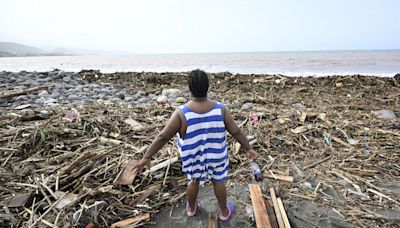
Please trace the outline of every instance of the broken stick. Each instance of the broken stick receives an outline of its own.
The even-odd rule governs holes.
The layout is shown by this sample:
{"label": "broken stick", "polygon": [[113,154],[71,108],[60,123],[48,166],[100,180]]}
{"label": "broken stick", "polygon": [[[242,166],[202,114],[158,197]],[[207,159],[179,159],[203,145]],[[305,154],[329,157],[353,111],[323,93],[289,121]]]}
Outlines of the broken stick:
{"label": "broken stick", "polygon": [[144,213],[144,214],[136,216],[136,217],[129,218],[112,224],[111,227],[111,228],[115,228],[124,227],[134,223],[137,223],[142,221],[146,221],[150,219],[150,213]]}
{"label": "broken stick", "polygon": [[257,228],[270,228],[271,226],[269,219],[268,214],[264,200],[261,190],[260,185],[256,184],[249,184],[250,195],[254,212],[256,223]]}

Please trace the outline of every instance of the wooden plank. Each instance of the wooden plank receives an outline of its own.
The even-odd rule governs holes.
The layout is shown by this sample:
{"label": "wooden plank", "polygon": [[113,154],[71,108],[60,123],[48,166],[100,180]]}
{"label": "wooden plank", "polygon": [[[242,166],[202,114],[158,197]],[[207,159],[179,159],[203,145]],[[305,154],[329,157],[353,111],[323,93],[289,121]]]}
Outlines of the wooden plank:
{"label": "wooden plank", "polygon": [[274,209],[275,213],[278,223],[279,228],[285,228],[285,226],[282,217],[277,200],[275,192],[273,188],[270,188],[270,193],[273,204]]}
{"label": "wooden plank", "polygon": [[271,205],[266,199],[265,202],[265,203],[267,210],[270,222],[272,228],[279,228],[273,207]]}
{"label": "wooden plank", "polygon": [[256,184],[249,184],[250,195],[254,212],[256,223],[257,228],[270,228],[271,226],[269,219],[267,210],[265,205],[263,196],[261,190],[260,185]]}
{"label": "wooden plank", "polygon": [[7,205],[7,207],[11,208],[15,208],[28,206],[32,202],[33,198],[33,196],[32,192],[28,192],[30,193],[25,193],[16,195],[13,197],[11,199]]}
{"label": "wooden plank", "polygon": [[218,228],[218,220],[216,215],[210,214],[209,213],[208,222],[208,228]]}
{"label": "wooden plank", "polygon": [[278,197],[277,200],[277,204],[278,202],[279,209],[281,213],[282,217],[285,227],[286,228],[291,228],[291,226],[288,219],[287,215],[282,202],[281,198]]}
{"label": "wooden plank", "polygon": [[137,172],[132,170],[132,168],[139,162],[136,160],[129,160],[127,165],[122,173],[118,178],[115,183],[115,184],[122,185],[131,185],[133,182],[137,174]]}
{"label": "wooden plank", "polygon": [[269,173],[264,173],[264,177],[265,177],[278,180],[283,181],[284,181],[288,182],[293,183],[293,177],[291,176],[275,175],[277,174],[273,175]]}
{"label": "wooden plank", "polygon": [[111,228],[117,228],[121,227],[121,228],[132,224],[135,223],[141,222],[142,221],[146,221],[150,219],[150,213],[146,213],[130,218],[114,223],[111,226]]}

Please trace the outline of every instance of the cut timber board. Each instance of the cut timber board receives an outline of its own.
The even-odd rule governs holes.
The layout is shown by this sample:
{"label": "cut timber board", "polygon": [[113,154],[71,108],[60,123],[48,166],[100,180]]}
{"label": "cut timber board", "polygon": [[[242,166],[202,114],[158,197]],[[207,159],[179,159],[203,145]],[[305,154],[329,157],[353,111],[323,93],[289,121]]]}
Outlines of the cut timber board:
{"label": "cut timber board", "polygon": [[208,228],[218,228],[218,220],[216,215],[210,214],[209,213],[208,220]]}
{"label": "cut timber board", "polygon": [[261,190],[260,185],[256,184],[249,184],[249,187],[252,204],[255,217],[256,223],[257,228],[269,228],[271,227],[269,219],[268,214],[264,200]]}
{"label": "cut timber board", "polygon": [[29,205],[33,199],[33,195],[31,191],[30,193],[27,193],[19,194],[11,198],[11,199],[7,205],[7,207],[12,208],[24,207]]}
{"label": "cut timber board", "polygon": [[122,185],[131,185],[133,182],[136,176],[136,172],[131,169],[139,162],[136,160],[129,160],[128,164],[127,165],[124,170],[115,183],[115,184]]}
{"label": "cut timber board", "polygon": [[287,215],[282,202],[281,198],[278,197],[277,200],[278,204],[282,217],[283,221],[285,225],[285,228],[291,228]]}
{"label": "cut timber board", "polygon": [[278,203],[274,189],[275,188],[270,188],[270,193],[273,204],[274,209],[279,228],[285,228],[285,225],[283,220],[282,217]]}
{"label": "cut timber board", "polygon": [[293,182],[293,178],[292,176],[288,176],[276,175],[276,173],[273,177],[273,175],[268,173],[264,173],[264,177],[265,177],[278,180],[283,181],[289,182],[291,183]]}

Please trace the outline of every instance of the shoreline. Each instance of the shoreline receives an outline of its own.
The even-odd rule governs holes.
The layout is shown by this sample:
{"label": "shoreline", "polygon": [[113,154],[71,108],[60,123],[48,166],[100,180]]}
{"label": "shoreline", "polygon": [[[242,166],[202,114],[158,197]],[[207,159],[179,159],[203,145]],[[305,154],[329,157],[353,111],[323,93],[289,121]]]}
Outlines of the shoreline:
{"label": "shoreline", "polygon": [[[0,203],[5,206],[14,195],[29,192],[35,192],[41,182],[54,192],[56,183],[60,184],[59,190],[75,194],[81,198],[58,210],[62,212],[59,218],[51,209],[44,219],[57,225],[66,224],[84,226],[91,222],[105,227],[104,220],[109,225],[132,216],[134,211],[141,215],[151,213],[151,221],[144,224],[157,223],[152,227],[162,227],[167,221],[173,228],[188,227],[198,228],[207,223],[208,213],[216,212],[217,208],[211,188],[203,188],[199,197],[201,211],[196,219],[186,219],[184,203],[185,178],[180,170],[180,162],[172,164],[168,170],[162,169],[147,177],[141,175],[135,179],[131,187],[116,185],[114,181],[129,159],[140,159],[142,151],[162,128],[175,108],[191,99],[186,84],[187,73],[162,73],[138,72],[105,74],[95,70],[76,73],[60,71],[36,72],[0,72],[0,96],[6,93],[13,95],[0,100],[0,179],[5,185],[1,186]],[[298,77],[233,74],[226,72],[209,74],[211,83],[209,97],[223,103],[230,111],[245,133],[255,139],[254,147],[259,154],[259,164],[265,173],[272,172],[277,175],[294,177],[293,184],[267,178],[261,184],[263,189],[274,187],[282,199],[291,224],[298,227],[317,226],[333,227],[380,226],[397,224],[400,213],[400,205],[392,201],[400,202],[399,164],[400,108],[400,82],[393,78],[362,76]],[[246,209],[250,204],[247,184],[254,180],[248,169],[244,153],[236,149],[235,142],[228,136],[231,169],[228,185],[230,199],[237,201],[237,212],[229,223],[230,227],[252,227],[251,219],[247,216]],[[0,211],[4,226],[11,224],[28,225],[30,216],[23,211],[6,210],[3,206]],[[73,214],[81,208],[80,203],[90,205],[95,201],[103,201],[107,206],[98,210],[95,217],[88,210],[78,222],[73,220]],[[177,149],[172,141],[153,157],[153,162],[158,163],[176,155]],[[39,212],[49,203],[43,193],[34,194]],[[95,159],[88,158],[82,162],[76,162],[82,154],[93,155]],[[60,175],[60,171],[72,164],[76,166],[68,172]],[[167,104],[157,104],[157,99],[165,95]],[[39,88],[26,94],[15,93],[32,88]],[[42,188],[51,202],[55,201],[49,192]],[[174,206],[174,219],[169,219],[171,206]],[[271,164],[269,155],[275,160]],[[104,221],[97,220],[100,215]]]}

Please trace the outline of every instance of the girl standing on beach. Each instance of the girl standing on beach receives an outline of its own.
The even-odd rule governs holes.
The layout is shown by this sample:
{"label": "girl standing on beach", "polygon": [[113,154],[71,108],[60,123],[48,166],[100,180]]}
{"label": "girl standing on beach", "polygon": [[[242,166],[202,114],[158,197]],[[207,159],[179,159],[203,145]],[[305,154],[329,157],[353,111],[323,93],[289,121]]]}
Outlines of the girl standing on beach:
{"label": "girl standing on beach", "polygon": [[199,185],[204,183],[207,180],[211,180],[214,188],[214,192],[220,207],[219,219],[225,221],[230,218],[234,209],[234,202],[227,202],[227,196],[225,182],[227,178],[229,163],[229,158],[227,149],[226,130],[237,140],[246,151],[249,159],[254,159],[257,155],[227,109],[220,103],[208,99],[207,94],[209,86],[209,82],[208,75],[203,71],[199,70],[195,70],[189,73],[188,81],[188,85],[192,95],[192,100],[176,109],[165,127],[156,137],[148,149],[143,157],[133,169],[140,173],[145,166],[149,166],[151,157],[159,150],[175,135],[177,135],[178,141],[178,148],[181,154],[182,164],[182,168],[189,181],[187,189],[187,197],[186,210],[188,216],[195,216],[197,209],[197,205],[196,201],[199,189]]}

